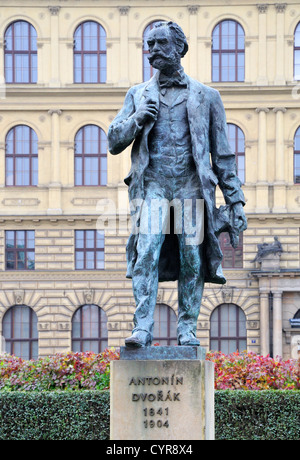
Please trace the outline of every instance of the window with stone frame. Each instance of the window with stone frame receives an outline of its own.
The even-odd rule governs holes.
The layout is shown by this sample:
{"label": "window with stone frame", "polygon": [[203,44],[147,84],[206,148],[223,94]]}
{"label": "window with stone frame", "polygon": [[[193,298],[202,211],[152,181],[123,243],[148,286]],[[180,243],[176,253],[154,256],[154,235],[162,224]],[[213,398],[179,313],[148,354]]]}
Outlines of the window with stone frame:
{"label": "window with stone frame", "polygon": [[94,21],[85,21],[76,28],[74,35],[74,83],[96,83],[101,84],[106,83],[107,73],[107,58],[106,33],[102,25]]}
{"label": "window with stone frame", "polygon": [[300,126],[296,132],[294,142],[294,183],[296,184],[300,184]]}
{"label": "window with stone frame", "polygon": [[243,268],[243,234],[241,233],[239,237],[239,243],[237,248],[232,248],[230,241],[230,237],[228,233],[222,233],[219,238],[220,245],[223,256],[222,267],[225,269],[236,269]]}
{"label": "window with stone frame", "polygon": [[102,270],[105,268],[104,257],[104,247],[105,243],[104,232],[99,231],[95,230],[75,230],[75,270]]}
{"label": "window with stone frame", "polygon": [[210,350],[215,351],[219,351],[225,354],[230,354],[237,351],[241,352],[247,350],[247,342],[246,319],[245,314],[241,308],[234,304],[222,304],[215,309],[212,313],[210,321]]}
{"label": "window with stone frame", "polygon": [[240,127],[234,124],[230,123],[227,124],[228,130],[228,139],[230,146],[236,157],[237,171],[238,176],[242,184],[246,183],[245,182],[245,137],[244,133]]}
{"label": "window with stone frame", "polygon": [[231,19],[220,22],[214,29],[212,35],[212,82],[243,82],[245,79],[245,35],[243,27],[237,22]]}
{"label": "window with stone frame", "polygon": [[37,359],[38,357],[38,333],[37,324],[38,322],[36,313],[30,307],[23,305],[17,305],[8,309],[4,316],[3,321],[2,333],[5,341],[5,353],[12,354],[24,360]]}
{"label": "window with stone frame", "polygon": [[74,156],[75,162],[74,169],[75,175],[74,180],[75,186],[103,186],[107,185],[107,137],[104,131],[96,125],[86,125],[80,128],[75,137],[75,152]]}
{"label": "window with stone frame", "polygon": [[31,230],[7,230],[5,233],[5,266],[6,270],[35,270],[35,231]]}
{"label": "window with stone frame", "polygon": [[300,79],[300,22],[299,22],[295,30],[294,39],[294,80],[299,81]]}
{"label": "window with stone frame", "polygon": [[172,308],[167,305],[163,304],[157,304],[155,309],[154,316],[154,320],[153,343],[158,343],[162,346],[166,346],[177,345],[177,317],[175,313]]}
{"label": "window with stone frame", "polygon": [[6,179],[6,186],[18,186],[22,187],[27,186],[38,186],[38,138],[34,130],[30,127],[26,125],[18,125],[10,129],[6,137],[5,150],[5,157],[6,169],[5,173]]}
{"label": "window with stone frame", "polygon": [[75,313],[72,319],[72,352],[87,352],[102,353],[108,346],[107,316],[103,309],[96,305],[91,304],[81,306]]}
{"label": "window with stone frame", "polygon": [[29,23],[25,21],[16,21],[9,25],[4,34],[4,54],[5,82],[8,84],[33,84],[37,83],[37,33],[34,27]]}

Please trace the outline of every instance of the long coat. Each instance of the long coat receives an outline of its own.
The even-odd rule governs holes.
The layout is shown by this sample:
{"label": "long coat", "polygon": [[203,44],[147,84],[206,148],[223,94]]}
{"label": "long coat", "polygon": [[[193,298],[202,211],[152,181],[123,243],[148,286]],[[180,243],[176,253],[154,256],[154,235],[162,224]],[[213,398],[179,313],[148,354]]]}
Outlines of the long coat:
{"label": "long coat", "polygon": [[[239,202],[245,203],[240,181],[237,176],[235,155],[228,144],[226,117],[224,107],[219,92],[187,76],[188,90],[187,110],[192,144],[192,152],[200,181],[201,193],[205,203],[204,260],[206,282],[221,284],[227,283],[221,268],[222,254],[218,239],[219,234],[227,228],[220,210],[215,207],[215,188],[218,183],[224,196],[228,208],[233,204]],[[134,141],[131,156],[131,169],[124,181],[129,187],[129,200],[144,198],[144,174],[149,164],[148,136],[155,122],[149,120],[142,129],[137,125],[133,116],[137,108],[145,98],[149,98],[158,105],[160,100],[159,85],[159,71],[153,78],[147,82],[132,87],[127,93],[123,107],[110,126],[108,133],[109,151],[114,155],[119,154]],[[159,281],[173,281],[179,278],[179,257],[177,236],[167,235],[161,252],[159,267]],[[131,278],[137,255],[137,248],[138,234],[131,234],[127,244],[127,277]]]}

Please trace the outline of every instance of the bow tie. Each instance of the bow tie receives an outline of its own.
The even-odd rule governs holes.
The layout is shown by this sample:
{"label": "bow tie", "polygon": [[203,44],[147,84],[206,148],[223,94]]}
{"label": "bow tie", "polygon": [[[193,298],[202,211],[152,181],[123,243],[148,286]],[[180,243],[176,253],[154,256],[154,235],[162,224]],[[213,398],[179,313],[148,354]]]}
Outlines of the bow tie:
{"label": "bow tie", "polygon": [[176,86],[182,86],[187,87],[187,83],[184,73],[183,75],[178,72],[176,72],[174,76],[168,77],[162,74],[160,76],[159,83],[161,88]]}

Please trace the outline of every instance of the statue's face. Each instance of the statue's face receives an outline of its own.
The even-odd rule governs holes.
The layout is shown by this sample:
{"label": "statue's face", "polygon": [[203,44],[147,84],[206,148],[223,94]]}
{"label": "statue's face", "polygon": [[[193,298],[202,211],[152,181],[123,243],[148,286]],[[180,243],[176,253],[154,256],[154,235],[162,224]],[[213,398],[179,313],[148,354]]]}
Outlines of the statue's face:
{"label": "statue's face", "polygon": [[162,71],[166,73],[173,71],[180,66],[180,62],[181,58],[178,52],[176,44],[170,31],[168,27],[161,26],[163,27],[154,28],[149,34],[147,42],[148,44],[150,56],[148,57],[150,63],[153,67]]}

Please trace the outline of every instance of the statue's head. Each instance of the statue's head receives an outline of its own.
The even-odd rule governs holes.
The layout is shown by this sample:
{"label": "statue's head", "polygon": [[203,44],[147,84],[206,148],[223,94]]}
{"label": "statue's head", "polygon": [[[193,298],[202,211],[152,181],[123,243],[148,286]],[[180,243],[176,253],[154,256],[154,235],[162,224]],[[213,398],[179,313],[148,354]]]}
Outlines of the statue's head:
{"label": "statue's head", "polygon": [[147,42],[149,49],[149,63],[155,68],[160,70],[165,73],[170,73],[179,68],[182,59],[188,51],[188,45],[186,37],[180,26],[172,22],[161,22],[152,29],[148,36]]}

